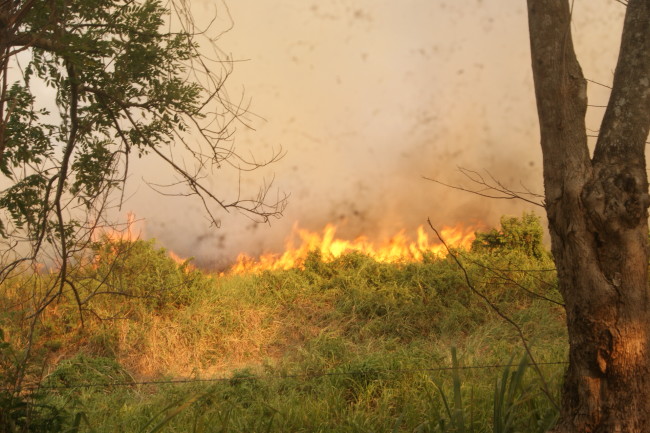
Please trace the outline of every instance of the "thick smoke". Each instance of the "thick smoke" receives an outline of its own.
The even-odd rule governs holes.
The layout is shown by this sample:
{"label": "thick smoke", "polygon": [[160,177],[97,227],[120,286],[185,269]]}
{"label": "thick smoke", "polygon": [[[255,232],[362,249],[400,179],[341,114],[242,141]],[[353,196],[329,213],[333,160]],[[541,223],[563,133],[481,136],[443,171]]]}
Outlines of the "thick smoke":
{"label": "thick smoke", "polygon": [[[330,221],[340,225],[340,236],[351,238],[362,234],[382,239],[402,229],[413,230],[429,218],[438,226],[458,223],[496,225],[501,214],[518,214],[536,207],[520,202],[486,199],[425,180],[423,176],[470,188],[476,186],[458,171],[459,166],[494,178],[513,189],[543,193],[540,150],[528,45],[525,5],[519,0],[492,2],[343,0],[328,2],[238,0],[229,4],[235,27],[220,39],[221,47],[236,59],[251,59],[237,64],[230,85],[234,95],[243,89],[252,99],[254,112],[265,119],[254,121],[255,130],[239,130],[235,143],[241,151],[265,155],[281,145],[288,155],[262,175],[275,175],[275,187],[291,194],[284,218],[261,226],[237,215],[225,215],[220,230],[210,226],[197,202],[158,196],[140,183],[140,176],[132,176],[133,198],[124,206],[146,220],[145,234],[183,256],[194,256],[201,265],[220,267],[230,262],[240,251],[252,255],[267,251],[279,251],[294,224],[317,231]],[[620,24],[624,9],[614,1],[600,6],[585,0],[576,2],[574,36],[586,76],[609,84],[618,42],[612,27]],[[236,178],[217,171],[211,181],[216,188],[235,187]],[[216,12],[212,1],[195,2],[197,15],[206,17]],[[589,111],[588,125],[597,130],[602,111]],[[607,94],[589,89],[595,104],[606,104]],[[156,172],[156,165],[142,166],[144,179]],[[261,178],[255,176],[243,185],[252,188]],[[220,4],[216,13],[221,16],[226,12]]]}

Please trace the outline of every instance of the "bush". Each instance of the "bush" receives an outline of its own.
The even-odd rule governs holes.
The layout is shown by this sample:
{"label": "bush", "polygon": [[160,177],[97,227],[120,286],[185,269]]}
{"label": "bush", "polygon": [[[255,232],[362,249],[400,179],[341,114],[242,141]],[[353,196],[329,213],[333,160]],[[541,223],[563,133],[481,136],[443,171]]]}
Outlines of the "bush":
{"label": "bush", "polygon": [[84,268],[82,280],[89,281],[85,286],[88,291],[103,291],[97,286],[105,286],[112,294],[120,293],[126,296],[145,299],[148,305],[158,308],[189,304],[199,291],[205,290],[212,285],[212,280],[201,272],[193,268],[188,259],[183,262],[175,261],[164,248],[154,248],[155,240],[115,241],[105,238],[93,246],[93,266]]}
{"label": "bush", "polygon": [[521,218],[503,216],[501,219],[501,230],[493,229],[484,233],[477,233],[471,247],[472,252],[495,254],[502,254],[514,251],[520,251],[533,258],[540,259],[546,254],[542,241],[543,234],[543,230],[540,223],[540,218],[533,213],[524,213]]}
{"label": "bush", "polygon": [[44,403],[46,396],[42,393],[34,393],[22,395],[17,395],[7,391],[0,391],[0,433],[57,433],[67,431],[65,426],[72,417],[65,409],[52,405]]}
{"label": "bush", "polygon": [[132,383],[133,379],[119,363],[113,359],[104,357],[89,357],[83,354],[79,354],[71,358],[60,362],[56,369],[46,378],[43,384],[43,388],[60,389],[85,390],[92,392],[108,392],[114,389],[114,384],[122,385],[126,383]]}

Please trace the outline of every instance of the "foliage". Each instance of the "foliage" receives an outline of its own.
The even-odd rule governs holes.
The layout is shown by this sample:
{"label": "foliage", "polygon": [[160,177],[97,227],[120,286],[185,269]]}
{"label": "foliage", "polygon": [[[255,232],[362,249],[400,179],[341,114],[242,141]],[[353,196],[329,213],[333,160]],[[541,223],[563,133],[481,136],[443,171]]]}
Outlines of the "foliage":
{"label": "foliage", "polygon": [[[115,241],[105,238],[94,245],[86,260],[85,274],[78,275],[80,294],[97,293],[87,305],[97,316],[87,313],[85,327],[78,330],[73,319],[77,308],[72,294],[65,294],[57,305],[42,316],[44,331],[33,342],[49,359],[62,359],[44,383],[60,385],[127,382],[172,377],[198,378],[224,376],[224,380],[206,383],[58,388],[39,397],[38,403],[62,410],[64,428],[71,428],[77,418],[80,431],[150,431],[252,431],[441,431],[441,421],[447,430],[454,424],[444,404],[445,397],[454,415],[459,388],[465,426],[479,432],[491,431],[499,418],[505,430],[514,425],[518,431],[536,431],[553,407],[539,392],[535,376],[503,369],[436,370],[450,365],[509,365],[513,349],[521,346],[516,332],[493,313],[482,300],[471,294],[455,262],[449,258],[430,258],[426,262],[397,265],[379,263],[362,254],[350,254],[326,263],[313,253],[303,270],[274,271],[255,275],[211,276],[175,261],[151,241]],[[558,361],[566,357],[566,340],[561,307],[521,289],[555,298],[554,273],[538,271],[549,262],[525,255],[458,251],[474,284],[524,329],[539,362]],[[4,290],[1,305],[20,305],[28,290]],[[553,391],[557,390],[562,376],[562,366],[542,366]],[[19,322],[8,317],[0,325],[16,339],[21,333]],[[96,289],[104,279],[103,289],[124,290],[120,303]],[[456,364],[449,357],[449,346],[457,346]]]}
{"label": "foliage", "polygon": [[43,393],[19,396],[6,391],[0,391],[0,433],[58,433],[66,431],[65,425],[75,417],[65,408],[59,406],[43,403],[46,398]]}
{"label": "foliage", "polygon": [[[534,396],[534,386],[524,384],[524,376],[528,367],[529,360],[524,355],[515,371],[511,371],[509,366],[504,369],[500,378],[495,382],[493,428],[494,433],[513,433],[525,429],[525,431],[544,433],[553,427],[559,416],[558,406],[552,405],[544,410],[537,405]],[[528,426],[522,425],[522,420],[528,418],[530,424]]]}
{"label": "foliage", "polygon": [[77,390],[86,390],[93,391],[110,392],[114,384],[122,385],[133,382],[132,378],[124,369],[120,364],[113,359],[102,357],[90,357],[81,353],[73,357],[62,361],[57,367],[46,379],[42,385],[44,389],[57,389],[69,387],[74,391],[77,384],[86,384],[90,386],[77,388]]}
{"label": "foliage", "polygon": [[540,223],[539,217],[532,213],[524,213],[521,218],[501,216],[501,230],[493,229],[484,233],[477,233],[476,238],[473,242],[471,249],[476,252],[483,252],[493,254],[504,254],[511,251],[520,251],[533,258],[541,259],[546,253],[543,246],[543,230]]}
{"label": "foliage", "polygon": [[[103,227],[112,225],[105,217],[110,206],[120,205],[132,158],[155,158],[169,174],[169,195],[196,195],[212,222],[219,225],[218,211],[234,209],[262,222],[281,213],[285,200],[267,201],[268,183],[259,191],[239,191],[236,184],[230,192],[207,187],[204,178],[218,166],[231,166],[235,172],[253,170],[280,157],[276,153],[265,162],[243,159],[231,143],[236,124],[246,125],[247,104],[229,101],[225,84],[234,63],[217,49],[214,34],[225,30],[211,27],[196,30],[188,1],[133,0],[76,0],[69,2],[42,0],[24,0],[0,3],[0,95],[0,177],[6,187],[0,192],[1,280],[28,261],[58,268],[60,275],[47,295],[38,300],[37,311],[49,305],[66,290],[78,290],[69,270],[76,266],[74,259]],[[205,54],[212,48],[215,55]],[[84,299],[77,293],[78,303]]]}
{"label": "foliage", "polygon": [[[132,307],[122,302],[125,297],[144,299],[148,307],[165,305],[170,308],[186,303],[208,281],[186,264],[178,266],[162,253],[137,242],[94,242],[100,234],[116,227],[107,217],[109,209],[121,206],[133,158],[157,159],[169,185],[151,185],[169,195],[196,196],[212,223],[219,226],[219,211],[237,210],[261,222],[280,215],[286,200],[266,200],[271,185],[265,182],[259,191],[241,191],[236,181],[231,189],[216,190],[204,179],[220,167],[231,167],[234,172],[221,171],[229,180],[267,164],[282,156],[275,152],[266,159],[243,158],[231,141],[237,125],[248,126],[248,102],[229,100],[226,83],[235,62],[216,47],[217,35],[224,33],[232,23],[213,21],[206,27],[197,28],[187,0],[71,0],[19,0],[0,3],[0,179],[4,186],[0,194],[0,282],[8,282],[23,272],[36,273],[48,268],[49,275],[39,275],[34,282],[19,282],[29,299],[10,309],[19,316],[21,345],[13,364],[3,369],[21,377],[2,382],[13,387],[34,376],[25,366],[46,361],[35,349],[48,351],[45,345],[31,344],[58,326],[85,328],[88,314],[104,319],[134,314]],[[89,353],[113,356],[119,343],[104,324],[102,333],[77,338],[97,347]],[[97,266],[90,265],[86,254],[90,245],[96,246]],[[64,338],[55,338],[48,345],[61,348]],[[123,297],[112,306],[105,295]],[[40,318],[51,309],[50,321]],[[54,315],[62,321],[53,325]]]}
{"label": "foliage", "polygon": [[95,242],[89,256],[94,265],[82,268],[76,278],[80,283],[80,290],[88,299],[98,295],[120,296],[143,299],[146,303],[162,308],[169,308],[190,302],[196,290],[208,290],[212,283],[211,279],[193,267],[190,259],[181,261],[173,259],[165,248],[155,248],[155,240],[146,241],[142,240],[131,241],[115,240],[105,237],[101,241]]}
{"label": "foliage", "polygon": [[[490,433],[512,433],[520,431],[544,433],[552,427],[559,416],[559,412],[556,406],[541,407],[536,404],[538,400],[535,382],[526,381],[525,376],[529,366],[527,357],[523,356],[515,371],[511,371],[510,361],[503,369],[500,378],[494,382],[493,415],[491,421]],[[463,384],[461,373],[462,368],[457,357],[456,349],[452,346],[452,395],[449,397],[442,382],[438,381],[434,382],[443,404],[444,414],[440,414],[437,409],[432,420],[418,427],[415,432],[427,432],[432,431],[441,432],[468,433],[481,431],[481,421],[474,418],[473,400],[468,403],[464,401]]]}

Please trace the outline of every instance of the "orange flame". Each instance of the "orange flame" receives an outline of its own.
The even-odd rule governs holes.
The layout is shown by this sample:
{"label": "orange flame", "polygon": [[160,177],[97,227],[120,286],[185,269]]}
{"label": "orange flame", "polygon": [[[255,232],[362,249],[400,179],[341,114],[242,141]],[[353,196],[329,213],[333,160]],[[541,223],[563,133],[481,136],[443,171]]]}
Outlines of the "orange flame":
{"label": "orange flame", "polygon": [[[417,238],[414,242],[406,235],[404,230],[399,232],[382,245],[375,245],[364,236],[359,237],[351,241],[336,238],[336,226],[328,223],[321,233],[308,231],[294,226],[293,232],[286,244],[285,252],[281,254],[268,253],[254,259],[245,254],[240,254],[237,258],[236,263],[230,268],[229,273],[236,274],[253,273],[268,270],[275,270],[297,268],[301,268],[309,252],[318,251],[324,261],[331,261],[346,253],[358,252],[373,258],[378,262],[391,263],[401,263],[422,261],[425,254],[433,254],[441,257],[446,251],[445,247],[439,242],[430,241],[427,233],[421,225],[417,230]],[[453,227],[446,227],[441,230],[441,236],[450,247],[468,248],[475,237],[476,227],[467,227],[460,225]],[[297,235],[300,240],[299,246],[295,248],[293,240]]]}
{"label": "orange flame", "polygon": [[98,226],[93,232],[91,236],[93,241],[98,241],[104,238],[112,242],[117,242],[122,241],[133,242],[141,238],[143,230],[143,221],[137,219],[134,213],[128,211],[127,216],[127,222],[125,223],[108,226]]}
{"label": "orange flame", "polygon": [[[106,227],[98,227],[94,232],[92,236],[93,241],[107,240],[110,243],[114,244],[124,242],[128,243],[137,241],[141,238],[143,231],[144,221],[137,219],[134,213],[128,211],[126,223],[118,225]],[[171,250],[168,250],[168,255],[173,261],[179,265],[184,265],[185,272],[190,272],[195,269],[195,266],[188,262],[190,259],[180,256]],[[112,249],[114,254],[118,252],[117,248],[113,245]],[[95,266],[99,256],[95,256],[93,261]]]}
{"label": "orange flame", "polygon": [[169,257],[178,265],[180,266],[184,266],[183,269],[186,273],[188,273],[196,269],[196,267],[190,262],[191,258],[182,257],[170,250],[167,251]]}

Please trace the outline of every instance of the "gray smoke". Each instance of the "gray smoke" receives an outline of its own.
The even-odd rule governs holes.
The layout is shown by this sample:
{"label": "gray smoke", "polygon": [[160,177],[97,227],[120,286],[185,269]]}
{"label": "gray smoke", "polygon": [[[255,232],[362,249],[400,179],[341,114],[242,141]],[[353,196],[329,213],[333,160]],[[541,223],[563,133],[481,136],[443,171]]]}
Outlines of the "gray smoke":
{"label": "gray smoke", "polygon": [[[292,195],[284,217],[267,225],[257,225],[238,215],[225,215],[220,230],[209,226],[198,202],[161,197],[141,184],[139,174],[132,177],[133,196],[124,208],[147,220],[144,234],[182,256],[194,256],[201,265],[222,267],[242,251],[252,256],[265,251],[279,251],[294,224],[317,231],[329,222],[339,223],[341,237],[387,237],[402,229],[413,230],[429,218],[438,226],[460,223],[496,225],[501,214],[517,214],[535,207],[519,202],[485,199],[426,181],[423,175],[454,185],[473,187],[458,170],[458,166],[491,175],[513,189],[543,193],[540,150],[528,45],[525,6],[520,0],[484,1],[420,1],[341,0],[328,2],[238,0],[229,4],[235,27],[220,40],[221,47],[238,59],[251,59],[236,65],[230,91],[236,95],[242,88],[253,100],[253,111],[265,119],[254,122],[255,131],[240,130],[235,141],[240,151],[267,154],[281,145],[288,155],[263,175],[275,175],[276,187]],[[610,84],[616,57],[620,22],[625,8],[613,1],[604,4],[584,0],[574,2],[574,37],[586,76]],[[607,90],[590,86],[590,100],[597,105],[607,103]],[[235,179],[226,173],[216,172],[211,182],[220,189]],[[209,16],[215,11],[212,1],[195,2],[198,15]],[[603,110],[595,109],[589,111],[588,126],[597,129]],[[144,179],[156,172],[156,164],[140,166]],[[255,176],[243,185],[252,188],[261,177]],[[224,14],[222,4],[215,12]]]}

